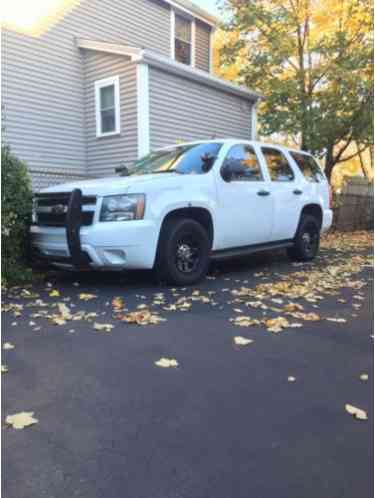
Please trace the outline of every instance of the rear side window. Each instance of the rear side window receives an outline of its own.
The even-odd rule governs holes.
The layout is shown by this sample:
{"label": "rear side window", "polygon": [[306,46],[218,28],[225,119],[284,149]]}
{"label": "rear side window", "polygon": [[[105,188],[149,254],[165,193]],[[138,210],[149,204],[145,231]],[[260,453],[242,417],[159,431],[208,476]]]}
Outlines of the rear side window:
{"label": "rear side window", "polygon": [[276,149],[266,147],[262,147],[262,152],[266,161],[270,175],[272,181],[279,182],[286,182],[294,180],[294,174],[292,169],[289,164],[287,159],[282,152]]}
{"label": "rear side window", "polygon": [[320,182],[324,180],[324,176],[319,166],[313,157],[295,152],[290,151],[291,156],[292,156],[305,178],[310,182]]}

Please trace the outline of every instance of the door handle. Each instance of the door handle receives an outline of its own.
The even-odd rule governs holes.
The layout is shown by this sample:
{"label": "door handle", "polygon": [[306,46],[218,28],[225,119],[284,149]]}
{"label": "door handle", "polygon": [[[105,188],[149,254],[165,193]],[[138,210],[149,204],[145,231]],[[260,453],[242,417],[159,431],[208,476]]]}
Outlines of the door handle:
{"label": "door handle", "polygon": [[300,195],[303,194],[303,191],[299,189],[296,189],[292,192],[296,195]]}
{"label": "door handle", "polygon": [[257,192],[257,195],[262,196],[266,196],[270,195],[270,192],[265,190],[261,190]]}

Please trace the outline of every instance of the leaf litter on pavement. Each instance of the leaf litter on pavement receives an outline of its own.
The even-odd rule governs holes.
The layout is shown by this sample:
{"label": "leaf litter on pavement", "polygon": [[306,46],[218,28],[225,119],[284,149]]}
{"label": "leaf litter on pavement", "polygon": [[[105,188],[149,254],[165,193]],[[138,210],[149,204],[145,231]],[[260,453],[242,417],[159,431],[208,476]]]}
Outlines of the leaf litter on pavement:
{"label": "leaf litter on pavement", "polygon": [[[18,319],[30,311],[32,320],[27,321],[32,331],[40,330],[35,320],[45,319],[58,327],[70,326],[75,321],[86,321],[89,328],[102,332],[110,332],[115,326],[108,320],[99,319],[110,311],[111,319],[126,325],[158,325],[166,320],[165,313],[180,313],[192,312],[196,306],[217,307],[218,311],[226,312],[224,306],[229,305],[233,313],[240,315],[229,319],[233,325],[244,327],[262,327],[276,335],[287,329],[301,329],[306,322],[316,322],[324,320],[339,324],[346,324],[349,317],[335,316],[322,316],[320,305],[324,299],[336,298],[336,302],[350,305],[356,310],[361,308],[364,297],[362,289],[367,283],[357,275],[366,268],[372,266],[372,257],[368,254],[359,254],[372,246],[372,234],[362,232],[355,234],[331,234],[322,239],[322,249],[332,249],[328,257],[321,256],[313,263],[292,263],[290,272],[264,270],[259,272],[244,273],[244,278],[234,278],[211,275],[207,277],[207,282],[216,281],[221,277],[223,284],[221,289],[209,290],[182,288],[173,288],[147,295],[134,295],[139,304],[128,305],[128,296],[114,296],[107,304],[107,310],[96,307],[95,312],[84,309],[87,302],[97,300],[99,292],[78,292],[79,284],[74,283],[75,295],[65,297],[62,289],[58,290],[48,281],[45,290],[47,298],[43,300],[42,293],[34,292],[31,286],[6,289],[7,303],[3,305],[2,310]],[[161,358],[155,365],[165,368],[175,367],[179,364],[173,359]],[[243,346],[251,344],[253,340],[237,335],[233,340],[236,345]],[[346,295],[344,300],[340,293],[344,289],[355,293],[351,302]],[[11,343],[5,343],[2,348],[10,350],[14,347]],[[349,408],[354,416],[364,416],[361,412],[353,412],[353,408]],[[361,374],[360,379],[365,382],[367,374]],[[248,316],[243,310],[244,306],[251,312]]]}

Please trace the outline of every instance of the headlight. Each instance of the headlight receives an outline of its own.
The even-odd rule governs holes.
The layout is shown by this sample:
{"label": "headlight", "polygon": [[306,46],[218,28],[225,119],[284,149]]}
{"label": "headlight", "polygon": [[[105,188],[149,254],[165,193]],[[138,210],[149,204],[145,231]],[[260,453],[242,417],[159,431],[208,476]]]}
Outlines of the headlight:
{"label": "headlight", "polygon": [[100,218],[100,222],[123,221],[136,220],[143,219],[145,207],[145,196],[142,194],[131,194],[127,195],[119,195],[104,197],[101,209]]}

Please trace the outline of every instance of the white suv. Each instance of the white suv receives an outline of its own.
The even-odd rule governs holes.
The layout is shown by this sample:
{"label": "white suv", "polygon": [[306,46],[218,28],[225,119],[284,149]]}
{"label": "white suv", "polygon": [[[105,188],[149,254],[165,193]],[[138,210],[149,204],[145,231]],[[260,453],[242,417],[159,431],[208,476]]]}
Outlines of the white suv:
{"label": "white suv", "polygon": [[255,252],[261,250],[285,247],[293,258],[300,260],[310,260],[318,253],[320,233],[331,226],[330,188],[323,173],[312,156],[304,152],[291,150],[280,146],[240,140],[210,140],[176,145],[155,151],[135,162],[131,168],[119,168],[120,176],[76,182],[45,189],[34,197],[34,223],[31,228],[32,245],[36,255],[59,267],[81,269],[156,269],[167,282],[183,285],[193,284],[206,274],[210,260]]}

